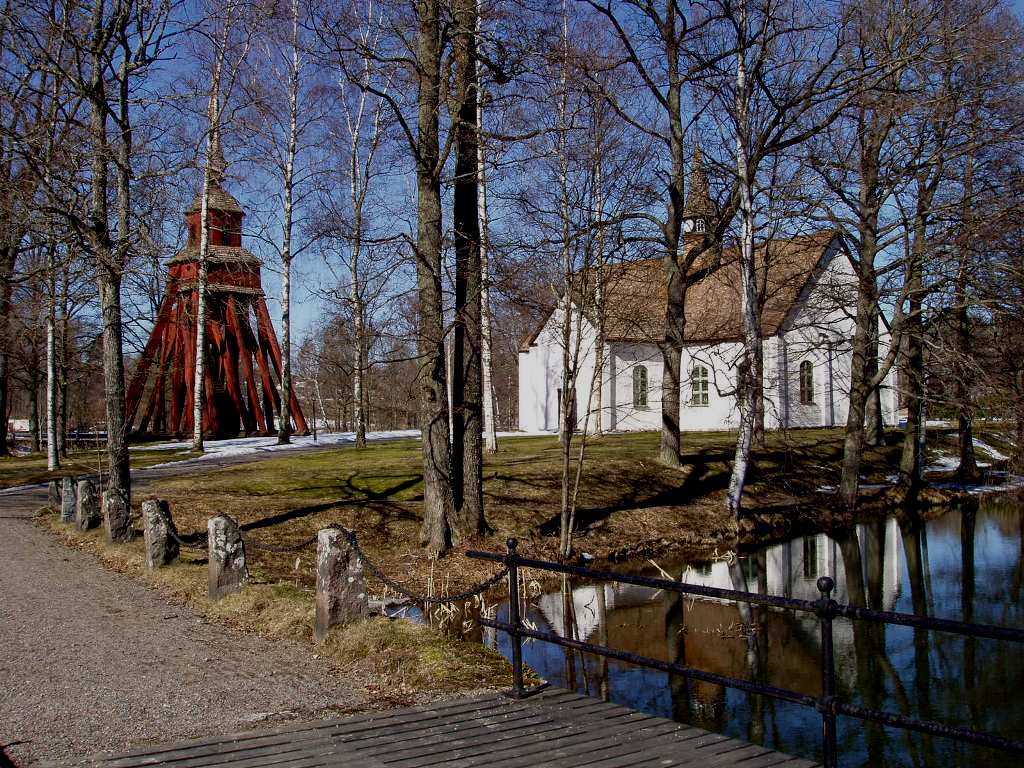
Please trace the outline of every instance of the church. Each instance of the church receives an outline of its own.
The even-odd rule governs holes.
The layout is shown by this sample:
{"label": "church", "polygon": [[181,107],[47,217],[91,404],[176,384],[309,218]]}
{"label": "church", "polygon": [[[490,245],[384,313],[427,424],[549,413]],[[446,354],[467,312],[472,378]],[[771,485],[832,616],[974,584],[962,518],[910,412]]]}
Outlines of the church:
{"label": "church", "polygon": [[[526,432],[558,431],[562,398],[563,316],[568,309],[574,318],[569,356],[577,371],[571,418],[577,430],[631,431],[660,430],[663,362],[658,342],[663,341],[667,295],[665,272],[661,259],[649,259],[606,266],[599,281],[601,302],[564,297],[522,342],[518,353],[519,427]],[[762,398],[765,428],[829,427],[846,424],[856,306],[856,279],[843,238],[835,231],[820,231],[759,243],[755,255],[762,310],[763,364]],[[685,307],[685,332],[681,366],[680,427],[685,431],[738,429],[739,422],[735,375],[743,350],[738,251],[723,248],[696,267],[707,275],[687,289]],[[714,209],[697,152],[685,218],[684,247],[691,247],[709,232]],[[887,425],[896,424],[898,407],[895,366],[881,387],[882,418]],[[879,355],[885,356],[888,335],[882,323],[879,335]]]}

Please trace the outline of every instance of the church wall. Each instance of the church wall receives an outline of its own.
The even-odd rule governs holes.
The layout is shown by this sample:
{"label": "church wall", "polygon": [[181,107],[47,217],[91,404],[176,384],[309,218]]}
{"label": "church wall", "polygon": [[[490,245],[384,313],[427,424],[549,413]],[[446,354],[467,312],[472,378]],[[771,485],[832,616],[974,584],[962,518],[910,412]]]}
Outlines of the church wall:
{"label": "church wall", "polygon": [[[689,345],[683,349],[681,371],[681,430],[688,431],[734,429],[739,427],[739,412],[736,404],[735,389],[735,367],[741,357],[742,345],[736,342],[713,345]],[[695,403],[694,391],[702,388],[694,374],[696,368],[704,368],[708,373],[707,405]]]}
{"label": "church wall", "polygon": [[[609,393],[604,411],[605,425],[609,430],[634,431],[661,429],[661,394],[663,366],[660,352],[654,344],[616,342],[608,345],[609,366],[606,374],[612,383],[607,389]],[[640,366],[647,370],[647,406],[636,406],[634,388],[636,372]]]}
{"label": "church wall", "polygon": [[[519,429],[526,431],[559,431],[559,391],[562,386],[563,354],[561,332],[563,313],[561,309],[555,309],[528,352],[519,352]],[[576,385],[577,423],[580,429],[587,414],[596,355],[596,335],[591,324],[584,319],[575,332],[583,331],[578,348],[573,337],[570,353],[577,358],[578,372]],[[593,430],[596,425],[592,420],[589,428]],[[596,419],[597,415],[593,414],[590,419]]]}

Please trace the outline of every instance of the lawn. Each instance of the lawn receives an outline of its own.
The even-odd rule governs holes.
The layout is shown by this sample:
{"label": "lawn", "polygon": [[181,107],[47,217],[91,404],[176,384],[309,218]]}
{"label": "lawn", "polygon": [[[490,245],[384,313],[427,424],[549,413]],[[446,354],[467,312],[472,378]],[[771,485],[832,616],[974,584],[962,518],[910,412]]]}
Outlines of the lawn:
{"label": "lawn", "polygon": [[[108,470],[108,461],[105,447],[73,450],[68,457],[61,459],[62,469],[53,472],[47,471],[47,456],[43,453],[33,453],[16,456],[0,457],[0,488],[4,488],[41,483],[53,479],[58,479],[69,474],[78,476],[95,475]],[[186,448],[179,450],[152,450],[141,447],[130,451],[131,466],[134,470],[166,462],[178,461],[199,455]]]}
{"label": "lawn", "polygon": [[[519,537],[524,552],[551,558],[556,553],[560,487],[560,448],[555,436],[503,439],[498,453],[485,458],[485,500],[488,520],[495,533],[483,539],[460,543],[453,555],[431,565],[419,544],[422,495],[420,444],[413,440],[274,457],[224,468],[183,467],[182,476],[149,483],[137,499],[155,496],[169,499],[179,530],[202,537],[208,518],[225,511],[238,519],[252,542],[283,546],[299,543],[333,522],[355,529],[366,550],[391,574],[402,574],[418,588],[453,589],[486,575],[486,568],[460,555],[468,547],[502,551],[506,537]],[[702,560],[737,546],[737,526],[724,510],[735,437],[728,433],[686,433],[684,467],[676,471],[656,463],[657,433],[611,434],[589,442],[579,498],[577,549],[603,559],[644,561],[649,557]],[[757,450],[745,504],[769,514],[783,529],[793,522],[779,512],[814,503],[817,488],[838,483],[843,438],[840,430],[802,430],[769,434],[765,448]],[[250,559],[260,579],[312,584],[313,549],[296,554],[273,553],[250,547]],[[868,481],[882,480],[899,458],[899,433],[890,435],[890,446],[868,452],[864,473]]]}

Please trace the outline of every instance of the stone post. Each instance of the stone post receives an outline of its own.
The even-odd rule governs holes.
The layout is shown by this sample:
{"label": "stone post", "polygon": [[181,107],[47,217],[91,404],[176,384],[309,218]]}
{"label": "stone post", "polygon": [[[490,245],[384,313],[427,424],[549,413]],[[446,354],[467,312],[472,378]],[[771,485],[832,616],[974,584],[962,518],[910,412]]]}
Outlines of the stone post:
{"label": "stone post", "polygon": [[317,579],[315,601],[315,618],[314,637],[317,642],[323,642],[331,626],[346,624],[369,615],[368,601],[362,560],[347,539],[344,532],[336,528],[319,530],[317,554]]}
{"label": "stone post", "polygon": [[208,591],[211,599],[219,599],[227,595],[240,590],[248,581],[249,575],[246,565],[245,548],[237,522],[227,515],[222,515],[208,519]]}
{"label": "stone post", "polygon": [[120,491],[112,489],[102,493],[102,507],[104,524],[108,543],[131,541],[132,533],[130,508],[124,496]]}
{"label": "stone post", "polygon": [[101,524],[101,518],[95,485],[91,480],[83,479],[78,482],[76,521],[80,530],[88,530],[97,527]]}
{"label": "stone post", "polygon": [[142,506],[142,512],[147,568],[151,570],[173,563],[178,557],[180,552],[179,545],[175,537],[177,533],[171,514],[168,502],[160,499],[145,500]]}
{"label": "stone post", "polygon": [[50,480],[48,486],[48,506],[55,511],[61,509],[62,503],[61,484],[56,480]]}
{"label": "stone post", "polygon": [[77,504],[77,495],[76,491],[75,478],[71,476],[65,476],[62,480],[61,511],[61,520],[65,523],[70,523],[75,520]]}

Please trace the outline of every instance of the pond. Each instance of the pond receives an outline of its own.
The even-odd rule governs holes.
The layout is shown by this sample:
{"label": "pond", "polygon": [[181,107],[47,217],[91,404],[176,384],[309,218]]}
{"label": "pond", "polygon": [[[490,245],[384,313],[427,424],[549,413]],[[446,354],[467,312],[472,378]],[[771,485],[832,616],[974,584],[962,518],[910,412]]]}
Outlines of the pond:
{"label": "pond", "polygon": [[[1024,628],[1024,503],[1014,496],[983,497],[977,509],[956,509],[916,528],[903,527],[893,518],[862,524],[845,536],[809,535],[734,558],[705,563],[656,564],[673,578],[688,582],[812,600],[818,598],[816,578],[828,574],[836,580],[835,600],[867,607]],[[813,615],[675,595],[630,585],[591,583],[566,579],[561,589],[545,592],[535,585],[524,614],[538,629],[701,669],[820,695],[819,624]],[[1012,643],[837,619],[834,628],[838,692],[842,698],[859,704],[1024,739],[1024,650]],[[702,682],[687,683],[681,678],[537,641],[526,641],[523,660],[553,684],[807,758],[821,759],[821,717],[810,709]],[[1009,758],[1005,753],[839,717],[841,766],[1004,766]],[[510,656],[508,636],[487,630],[484,641]],[[507,603],[497,607],[498,620],[507,620]]]}

